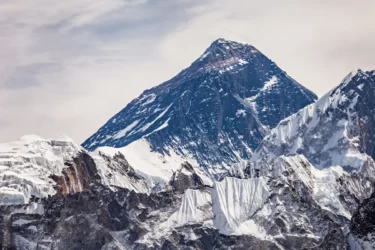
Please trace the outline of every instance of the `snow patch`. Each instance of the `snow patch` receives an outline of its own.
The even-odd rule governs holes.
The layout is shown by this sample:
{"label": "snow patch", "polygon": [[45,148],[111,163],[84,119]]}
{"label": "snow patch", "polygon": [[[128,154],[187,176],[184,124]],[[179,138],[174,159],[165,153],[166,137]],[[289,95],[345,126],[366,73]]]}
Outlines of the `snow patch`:
{"label": "snow patch", "polygon": [[261,91],[265,91],[269,89],[278,82],[278,80],[277,76],[272,76],[271,79],[266,82],[265,83]]}
{"label": "snow patch", "polygon": [[246,116],[246,110],[242,109],[240,109],[236,111],[236,117]]}
{"label": "snow patch", "polygon": [[[172,150],[169,151],[169,155],[152,151],[151,147],[146,138],[142,138],[122,148],[104,147],[97,149],[110,155],[113,155],[120,151],[123,154],[129,163],[139,174],[145,178],[149,187],[161,186],[168,182],[174,172],[180,168],[181,164],[187,161],[194,166],[198,166],[197,162],[191,158],[188,158],[177,154]],[[210,180],[198,167],[194,167],[197,174],[205,181],[207,185],[211,185]]]}
{"label": "snow patch", "polygon": [[239,59],[238,62],[240,65],[244,65],[249,63],[249,62],[242,59]]}
{"label": "snow patch", "polygon": [[21,226],[27,224],[34,222],[33,221],[21,219],[19,219],[17,220],[13,222],[12,221],[12,225]]}
{"label": "snow patch", "polygon": [[203,54],[199,59],[201,61],[203,61],[207,56],[211,54],[211,52],[207,52]]}
{"label": "snow patch", "polygon": [[341,167],[337,166],[331,167],[326,169],[320,170],[312,168],[312,172],[314,177],[314,197],[321,207],[326,209],[332,212],[343,216],[350,220],[351,218],[351,214],[342,204],[339,199],[339,192],[338,188],[337,179],[343,175],[344,171]]}
{"label": "snow patch", "polygon": [[118,132],[116,134],[113,138],[115,139],[119,139],[127,135],[127,133],[133,129],[138,123],[139,121],[137,120],[133,122],[125,128]]}
{"label": "snow patch", "polygon": [[[143,103],[142,102],[141,106],[145,106],[153,102],[155,101],[153,100],[155,100],[157,96],[153,93],[151,93],[151,94],[143,96],[141,99],[141,100]],[[143,100],[144,100],[146,99],[146,100],[144,103]]]}
{"label": "snow patch", "polygon": [[143,126],[142,128],[137,131],[138,132],[143,132],[145,131],[157,121],[163,117],[167,112],[173,104],[172,102],[168,107],[155,118],[156,119],[152,121]]}

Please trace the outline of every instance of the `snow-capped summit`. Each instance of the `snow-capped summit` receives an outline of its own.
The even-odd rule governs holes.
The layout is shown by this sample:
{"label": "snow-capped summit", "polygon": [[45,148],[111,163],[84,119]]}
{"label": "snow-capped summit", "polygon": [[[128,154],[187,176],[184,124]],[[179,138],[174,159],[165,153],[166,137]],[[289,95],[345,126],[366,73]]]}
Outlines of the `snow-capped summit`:
{"label": "snow-capped summit", "polygon": [[313,164],[319,168],[326,168],[332,166],[341,166],[348,170],[358,169],[364,164],[375,157],[375,125],[375,101],[373,97],[375,94],[375,71],[369,71],[355,70],[346,76],[340,85],[329,92],[316,102],[306,107],[295,114],[281,121],[277,127],[273,129],[261,144],[252,157],[252,161],[263,162],[265,160],[269,162],[281,155],[287,155],[303,154]]}
{"label": "snow-capped summit", "polygon": [[[233,59],[229,62],[235,63],[237,61],[245,63],[247,62],[241,60],[242,55],[249,52],[254,53],[260,52],[254,47],[248,44],[240,43],[223,39],[224,38],[219,38],[211,44],[201,56],[200,58],[193,63],[198,64],[204,65],[204,62],[210,61],[211,63],[214,61],[218,62],[226,59]],[[238,60],[232,60],[236,58]]]}
{"label": "snow-capped summit", "polygon": [[[355,70],[346,76],[339,86],[333,89],[317,101],[280,122],[261,143],[253,155],[248,165],[266,175],[273,172],[280,158],[289,159],[287,165],[292,167],[291,173],[297,173],[299,181],[312,188],[312,194],[320,206],[334,213],[350,219],[351,215],[356,209],[359,203],[369,196],[374,191],[375,177],[375,137],[375,99],[375,71],[369,71]],[[290,161],[296,157],[303,157],[303,160],[295,164]],[[302,175],[300,171],[308,171]]]}
{"label": "snow-capped summit", "polygon": [[311,103],[316,99],[315,95],[292,79],[273,62],[251,45],[218,39],[189,67],[170,80],[154,88],[144,91],[142,95],[135,99],[111,119],[93,135],[82,144],[86,149],[91,150],[105,146],[120,148],[136,143],[142,138],[149,144],[150,151],[159,154],[161,158],[171,155],[178,155],[186,160],[195,162],[204,168],[210,168],[212,173],[216,172],[241,159],[248,159],[265,135],[282,119]]}

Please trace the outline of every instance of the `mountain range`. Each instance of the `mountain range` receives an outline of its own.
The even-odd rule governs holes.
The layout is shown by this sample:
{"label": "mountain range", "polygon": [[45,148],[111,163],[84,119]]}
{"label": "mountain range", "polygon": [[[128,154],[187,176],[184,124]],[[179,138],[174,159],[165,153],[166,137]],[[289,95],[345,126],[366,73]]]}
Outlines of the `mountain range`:
{"label": "mountain range", "polygon": [[189,67],[170,80],[145,92],[126,106],[80,146],[68,138],[48,140],[35,136],[24,136],[20,140],[0,145],[0,245],[2,249],[226,249],[348,249],[359,250],[375,249],[374,209],[375,159],[374,143],[375,115],[375,71],[354,70],[336,87],[320,98],[291,78],[274,63],[253,46],[222,39],[218,39]]}

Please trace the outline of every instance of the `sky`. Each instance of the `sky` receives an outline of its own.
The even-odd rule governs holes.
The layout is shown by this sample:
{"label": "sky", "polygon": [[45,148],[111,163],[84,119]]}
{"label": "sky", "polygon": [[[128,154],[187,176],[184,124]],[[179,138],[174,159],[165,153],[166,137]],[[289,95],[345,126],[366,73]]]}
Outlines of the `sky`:
{"label": "sky", "polygon": [[1,0],[0,8],[0,142],[15,140],[26,134],[34,134],[47,138],[54,138],[66,135],[81,143],[114,115],[145,90],[170,79],[197,59],[214,40],[221,38],[252,44],[277,64],[293,78],[320,96],[338,84],[352,69],[361,68],[366,70],[375,69],[375,1],[371,0],[282,0],[100,0],[32,0]]}

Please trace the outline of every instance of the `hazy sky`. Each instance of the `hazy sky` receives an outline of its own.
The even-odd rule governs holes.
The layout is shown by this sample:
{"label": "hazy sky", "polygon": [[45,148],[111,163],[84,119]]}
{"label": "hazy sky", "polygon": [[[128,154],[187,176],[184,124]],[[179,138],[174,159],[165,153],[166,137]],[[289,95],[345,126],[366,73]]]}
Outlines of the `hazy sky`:
{"label": "hazy sky", "polygon": [[67,135],[80,143],[94,132],[110,118],[144,90],[171,78],[201,55],[211,42],[220,37],[252,44],[274,61],[291,76],[320,96],[339,83],[352,68],[375,69],[375,0],[369,0],[217,0],[54,0],[1,0],[0,5],[0,142],[14,140],[26,134],[36,134],[46,138]]}

